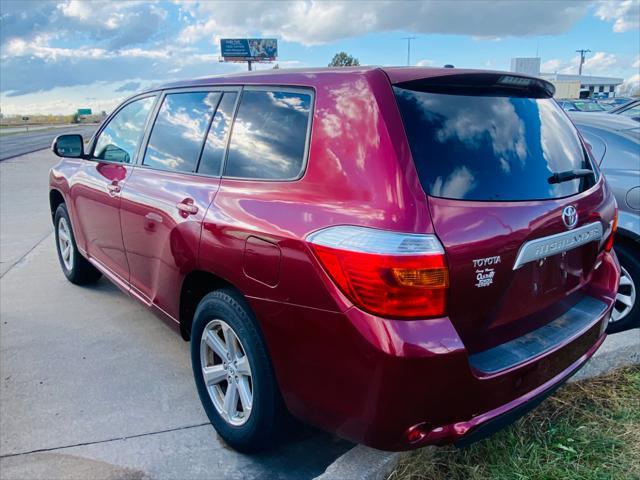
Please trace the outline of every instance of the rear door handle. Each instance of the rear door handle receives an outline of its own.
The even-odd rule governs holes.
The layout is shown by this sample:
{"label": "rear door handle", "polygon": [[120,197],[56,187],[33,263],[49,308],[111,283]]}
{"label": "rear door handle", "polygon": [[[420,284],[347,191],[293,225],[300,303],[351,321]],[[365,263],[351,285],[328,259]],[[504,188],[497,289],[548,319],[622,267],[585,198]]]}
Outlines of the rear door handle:
{"label": "rear door handle", "polygon": [[192,215],[197,213],[199,208],[195,205],[191,203],[185,203],[186,201],[185,202],[181,202],[176,205],[177,209],[182,213],[185,215]]}

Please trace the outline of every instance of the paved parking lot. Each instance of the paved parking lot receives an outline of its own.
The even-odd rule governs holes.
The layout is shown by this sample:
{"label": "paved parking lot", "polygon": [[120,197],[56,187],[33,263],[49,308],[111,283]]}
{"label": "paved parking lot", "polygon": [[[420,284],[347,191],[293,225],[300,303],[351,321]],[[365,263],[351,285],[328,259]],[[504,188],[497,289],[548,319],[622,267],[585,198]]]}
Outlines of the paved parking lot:
{"label": "paved parking lot", "polygon": [[323,472],[330,463],[352,445],[314,430],[303,430],[295,439],[273,452],[256,456],[241,455],[229,449],[217,437],[202,409],[193,384],[187,343],[141,306],[103,279],[93,288],[76,287],[65,280],[57,264],[47,198],[47,171],[56,159],[46,150],[0,162],[0,378],[0,477],[5,478],[128,478],[180,479],[197,478],[311,478]]}

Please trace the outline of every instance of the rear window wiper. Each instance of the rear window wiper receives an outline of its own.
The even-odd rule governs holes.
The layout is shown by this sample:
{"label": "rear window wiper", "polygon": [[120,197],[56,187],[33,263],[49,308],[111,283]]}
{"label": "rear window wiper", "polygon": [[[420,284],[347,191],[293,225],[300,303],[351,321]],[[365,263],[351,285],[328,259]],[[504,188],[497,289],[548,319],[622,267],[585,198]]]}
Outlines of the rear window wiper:
{"label": "rear window wiper", "polygon": [[587,169],[573,169],[569,170],[560,172],[555,172],[548,178],[548,182],[551,184],[561,183],[573,180],[577,178],[586,177],[594,174],[593,170]]}

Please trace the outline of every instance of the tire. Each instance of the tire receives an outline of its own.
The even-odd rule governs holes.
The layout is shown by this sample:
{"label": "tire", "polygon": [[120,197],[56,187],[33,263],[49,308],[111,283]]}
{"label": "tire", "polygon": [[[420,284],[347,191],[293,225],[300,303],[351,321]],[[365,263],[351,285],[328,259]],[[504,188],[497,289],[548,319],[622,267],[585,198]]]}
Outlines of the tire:
{"label": "tire", "polygon": [[[209,419],[220,436],[233,448],[242,452],[256,452],[276,445],[291,424],[278,387],[265,343],[254,316],[242,296],[232,289],[220,289],[206,295],[199,304],[194,315],[191,338],[191,355],[194,378],[201,401]],[[232,334],[239,343],[233,344],[236,354],[223,360],[224,353],[229,351],[227,338],[233,339]],[[210,374],[207,387],[203,367],[203,361]],[[247,392],[251,395],[250,409],[244,409],[248,399]],[[222,345],[215,344],[210,334],[216,335]],[[229,390],[234,372],[232,382],[235,390]],[[226,403],[229,392],[232,400]],[[225,348],[217,355],[221,346]],[[231,365],[235,357],[237,364]],[[229,409],[224,407],[235,404]],[[212,343],[218,347],[212,348]],[[249,368],[247,377],[247,362]]]}
{"label": "tire", "polygon": [[[626,243],[619,243],[615,245],[615,251],[618,257],[622,271],[621,278],[621,282],[616,297],[616,301],[610,322],[607,328],[607,334],[616,333],[640,326],[640,302],[638,298],[640,286],[640,247]],[[631,308],[620,300],[624,299],[627,303],[632,302]],[[613,317],[622,313],[618,320]]]}
{"label": "tire", "polygon": [[101,273],[86,259],[81,255],[77,247],[66,205],[63,203],[58,206],[54,216],[54,222],[55,238],[58,257],[63,273],[69,281],[77,285],[84,285],[94,283],[101,277]]}

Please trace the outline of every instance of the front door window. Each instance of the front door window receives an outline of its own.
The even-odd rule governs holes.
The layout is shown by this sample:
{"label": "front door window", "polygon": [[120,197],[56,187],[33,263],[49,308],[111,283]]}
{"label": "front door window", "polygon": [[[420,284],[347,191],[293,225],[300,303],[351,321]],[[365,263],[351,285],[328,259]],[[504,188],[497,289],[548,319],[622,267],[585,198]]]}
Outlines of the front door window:
{"label": "front door window", "polygon": [[155,97],[146,97],[128,104],[116,114],[98,136],[93,156],[97,159],[111,162],[126,163],[132,163],[141,141],[148,115],[152,108]]}

